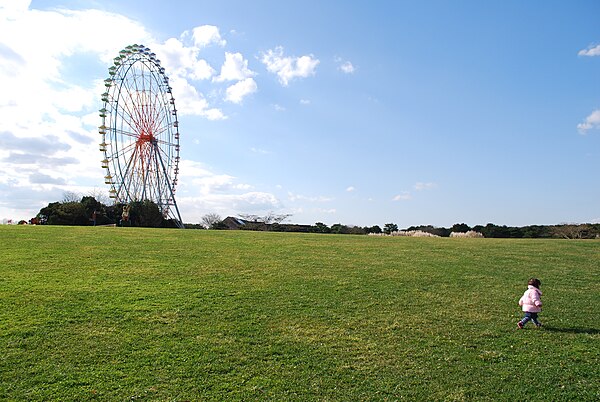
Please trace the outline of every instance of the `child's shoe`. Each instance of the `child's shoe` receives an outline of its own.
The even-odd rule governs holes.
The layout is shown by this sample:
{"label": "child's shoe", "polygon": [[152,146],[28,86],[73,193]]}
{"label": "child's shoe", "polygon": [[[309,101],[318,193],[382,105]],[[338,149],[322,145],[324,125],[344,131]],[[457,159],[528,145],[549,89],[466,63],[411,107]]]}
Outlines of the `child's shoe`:
{"label": "child's shoe", "polygon": [[522,322],[520,320],[517,324],[518,329],[522,329],[524,326]]}
{"label": "child's shoe", "polygon": [[542,323],[538,323],[534,325],[536,325],[536,328],[541,328],[542,327]]}

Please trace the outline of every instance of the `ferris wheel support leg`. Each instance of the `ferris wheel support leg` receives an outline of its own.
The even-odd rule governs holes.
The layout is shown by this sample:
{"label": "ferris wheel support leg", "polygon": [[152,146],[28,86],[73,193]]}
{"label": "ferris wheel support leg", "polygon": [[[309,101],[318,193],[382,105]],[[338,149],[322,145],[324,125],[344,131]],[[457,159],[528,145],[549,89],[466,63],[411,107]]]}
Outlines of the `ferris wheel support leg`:
{"label": "ferris wheel support leg", "polygon": [[[181,217],[177,204],[175,200],[175,196],[170,182],[168,180],[166,183],[170,196],[172,200],[172,204],[175,208],[176,215],[174,221],[175,219],[175,223],[178,228],[184,229],[185,227],[182,221]],[[162,158],[161,154],[157,150],[156,155],[157,155],[164,173],[166,174],[167,171]]]}
{"label": "ferris wheel support leg", "polygon": [[178,207],[173,194],[171,192],[173,200],[173,205],[175,208],[175,209],[177,216],[176,222],[175,222],[178,228],[183,229],[185,229],[185,227],[182,221],[179,211]]}

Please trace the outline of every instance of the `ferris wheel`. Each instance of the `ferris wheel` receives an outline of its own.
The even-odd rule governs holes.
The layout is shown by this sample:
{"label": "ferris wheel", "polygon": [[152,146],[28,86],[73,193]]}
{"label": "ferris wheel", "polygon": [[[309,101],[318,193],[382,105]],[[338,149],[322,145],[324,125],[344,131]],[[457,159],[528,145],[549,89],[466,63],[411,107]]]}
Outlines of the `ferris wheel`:
{"label": "ferris wheel", "polygon": [[179,170],[180,152],[177,112],[168,77],[156,56],[149,48],[138,44],[125,47],[114,60],[114,64],[109,69],[109,77],[103,81],[106,89],[102,96],[103,106],[100,110],[101,124],[98,129],[102,137],[99,150],[103,153],[102,167],[105,171],[105,183],[110,185],[109,195],[117,203],[128,205],[132,202],[149,200],[157,204],[165,219],[172,219],[178,227],[184,228],[175,199],[175,191]]}

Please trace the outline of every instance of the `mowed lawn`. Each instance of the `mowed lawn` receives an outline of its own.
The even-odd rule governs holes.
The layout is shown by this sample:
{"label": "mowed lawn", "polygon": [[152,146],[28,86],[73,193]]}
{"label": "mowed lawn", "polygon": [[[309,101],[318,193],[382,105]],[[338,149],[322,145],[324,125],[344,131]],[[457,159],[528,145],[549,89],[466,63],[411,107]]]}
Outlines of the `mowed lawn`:
{"label": "mowed lawn", "polygon": [[[266,400],[326,401],[391,400],[600,400],[600,241],[399,238],[338,235],[89,227],[0,226],[0,400],[101,400],[105,401]],[[542,279],[544,328],[516,330],[516,321],[522,316],[517,303],[531,275]]]}

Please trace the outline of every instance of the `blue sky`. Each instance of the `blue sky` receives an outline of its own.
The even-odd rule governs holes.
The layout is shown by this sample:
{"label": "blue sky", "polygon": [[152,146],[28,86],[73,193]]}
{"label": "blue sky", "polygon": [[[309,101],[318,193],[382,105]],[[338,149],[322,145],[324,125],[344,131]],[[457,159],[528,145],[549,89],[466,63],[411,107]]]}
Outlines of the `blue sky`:
{"label": "blue sky", "polygon": [[117,52],[131,43],[144,43],[157,54],[173,82],[180,122],[182,163],[177,199],[184,222],[197,223],[207,212],[221,215],[281,213],[291,214],[290,222],[382,226],[390,221],[402,227],[424,224],[450,227],[453,223],[515,225],[600,221],[600,1],[561,2],[557,1],[315,1],[293,2],[263,1],[0,1],[0,83],[4,89],[0,109],[0,219],[29,219],[48,203],[61,199],[64,192],[107,195],[97,147],[101,85]]}

